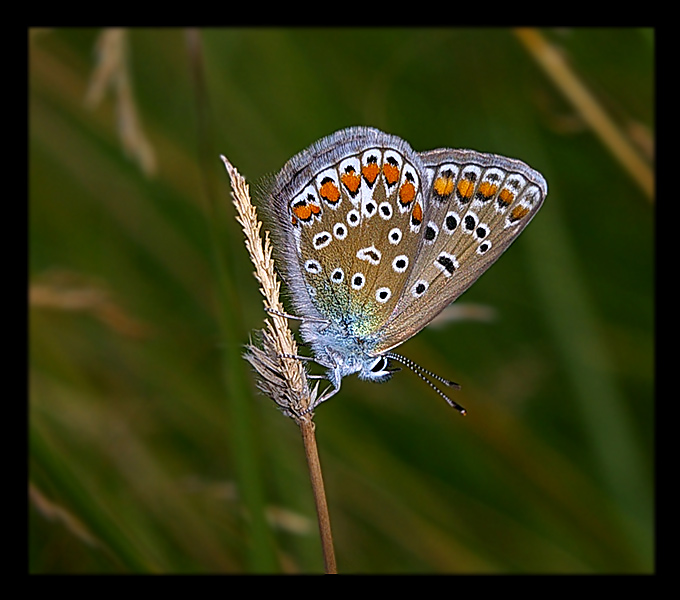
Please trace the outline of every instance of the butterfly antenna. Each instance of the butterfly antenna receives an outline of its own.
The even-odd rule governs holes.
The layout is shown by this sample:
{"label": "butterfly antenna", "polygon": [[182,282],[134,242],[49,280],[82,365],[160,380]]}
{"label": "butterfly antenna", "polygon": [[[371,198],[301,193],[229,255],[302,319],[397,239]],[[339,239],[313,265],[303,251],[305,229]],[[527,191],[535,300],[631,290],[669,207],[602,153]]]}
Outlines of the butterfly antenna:
{"label": "butterfly antenna", "polygon": [[452,387],[456,389],[461,389],[461,386],[457,383],[446,379],[434,373],[405,357],[401,355],[391,352],[385,354],[386,357],[395,359],[408,367],[415,372],[419,372],[423,373],[445,385]]}
{"label": "butterfly antenna", "polygon": [[445,399],[448,404],[460,412],[462,415],[466,415],[466,409],[451,399],[425,376],[428,375],[439,382],[459,390],[461,387],[458,383],[448,380],[422,367],[416,363],[405,357],[396,353],[388,352],[383,356],[398,361],[410,369],[424,381],[442,397]]}

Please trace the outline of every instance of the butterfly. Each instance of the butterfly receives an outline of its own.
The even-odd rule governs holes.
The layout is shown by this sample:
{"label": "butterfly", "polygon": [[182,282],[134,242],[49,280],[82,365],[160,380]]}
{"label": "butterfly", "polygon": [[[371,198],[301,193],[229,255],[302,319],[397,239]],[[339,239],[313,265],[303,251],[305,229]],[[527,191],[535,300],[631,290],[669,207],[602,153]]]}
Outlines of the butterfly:
{"label": "butterfly", "polygon": [[313,360],[325,368],[330,387],[315,400],[314,407],[339,392],[342,378],[355,373],[362,379],[377,382],[387,381],[395,371],[391,362],[403,363],[422,377],[454,407],[466,412],[427,379],[426,374],[445,384],[457,386],[391,351],[421,330],[474,283],[511,244],[540,209],[548,190],[544,177],[520,160],[463,149],[438,149],[416,153],[405,140],[370,127],[351,127],[326,136],[290,159],[272,181],[262,208],[271,225],[276,261],[287,284],[295,314],[301,319],[300,336],[312,348]]}

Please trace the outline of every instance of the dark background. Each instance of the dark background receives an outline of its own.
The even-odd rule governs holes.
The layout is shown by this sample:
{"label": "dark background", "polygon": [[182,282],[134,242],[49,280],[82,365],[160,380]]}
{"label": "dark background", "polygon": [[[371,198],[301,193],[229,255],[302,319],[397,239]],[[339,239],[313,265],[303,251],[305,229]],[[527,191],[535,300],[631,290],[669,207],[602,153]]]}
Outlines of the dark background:
{"label": "dark background", "polygon": [[[515,244],[458,302],[468,313],[495,316],[430,327],[399,348],[400,353],[463,386],[454,396],[469,412],[462,418],[408,370],[382,386],[347,378],[340,393],[316,412],[317,431],[340,573],[651,573],[654,568],[653,463],[654,169],[654,31],[637,29],[563,29],[524,33],[506,29],[236,29],[213,30],[142,30],[54,29],[29,31],[29,571],[36,573],[129,572],[321,572],[323,567],[312,498],[298,429],[255,391],[249,367],[237,355],[265,316],[218,154],[224,153],[252,185],[317,139],[349,125],[371,125],[406,139],[415,150],[461,146],[521,158],[545,175],[550,190],[544,207]],[[541,39],[571,70],[538,63]],[[594,110],[568,100],[581,86],[590,92]]]}

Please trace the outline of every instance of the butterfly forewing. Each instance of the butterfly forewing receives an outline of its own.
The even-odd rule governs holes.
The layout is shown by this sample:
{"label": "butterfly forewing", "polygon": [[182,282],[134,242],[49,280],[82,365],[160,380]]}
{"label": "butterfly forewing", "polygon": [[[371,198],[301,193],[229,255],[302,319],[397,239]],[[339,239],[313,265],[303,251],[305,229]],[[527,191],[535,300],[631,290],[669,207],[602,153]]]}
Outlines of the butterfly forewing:
{"label": "butterfly forewing", "polygon": [[322,316],[342,325],[349,335],[369,337],[379,329],[393,311],[414,264],[420,239],[423,205],[422,183],[419,172],[423,167],[414,162],[414,153],[407,148],[374,146],[357,152],[348,150],[322,169],[299,181],[288,210],[299,268],[311,301]]}
{"label": "butterfly forewing", "polygon": [[547,192],[547,185],[541,175],[520,161],[467,150],[442,150],[420,153],[424,166],[425,214],[416,267],[411,273],[393,313],[381,332],[381,342],[375,350],[382,352],[401,344],[431,321],[443,308],[462,294],[499,256],[515,239],[539,209]]}

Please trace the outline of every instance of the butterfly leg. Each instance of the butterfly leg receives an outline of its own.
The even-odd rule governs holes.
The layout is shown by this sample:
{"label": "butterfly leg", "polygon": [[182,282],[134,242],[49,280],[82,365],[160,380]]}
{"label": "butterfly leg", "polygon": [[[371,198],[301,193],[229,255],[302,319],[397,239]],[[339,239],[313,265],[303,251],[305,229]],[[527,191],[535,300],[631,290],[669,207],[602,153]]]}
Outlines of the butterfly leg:
{"label": "butterfly leg", "polygon": [[330,384],[319,397],[315,399],[309,409],[305,410],[305,414],[332,397],[340,390],[342,377],[341,372],[341,364],[330,350],[328,353],[328,361],[322,361],[317,358],[298,355],[286,354],[280,354],[279,357],[284,358],[289,358],[315,362],[321,366],[328,369],[327,375],[306,374],[309,379],[327,379]]}
{"label": "butterfly leg", "polygon": [[[319,405],[329,399],[339,391],[340,387],[338,386],[336,387],[332,382],[317,399],[315,396],[316,388],[312,395],[312,401],[310,406],[305,410],[300,414],[305,415],[312,411]],[[308,375],[307,378],[320,379],[326,379],[326,377],[322,375]],[[318,383],[317,386],[318,389]]]}
{"label": "butterfly leg", "polygon": [[314,409],[322,403],[326,401],[339,392],[340,388],[340,384],[336,386],[332,381],[331,385],[324,391],[320,397],[315,400],[311,409]]}
{"label": "butterfly leg", "polygon": [[[342,378],[341,371],[341,363],[334,361],[331,365],[331,363],[324,365],[320,362],[318,363],[328,368],[328,371],[325,377],[329,382],[330,384],[318,399],[313,403],[313,407],[315,408],[322,403],[326,401],[339,392],[341,385]],[[333,355],[329,352],[329,358],[333,359]]]}

